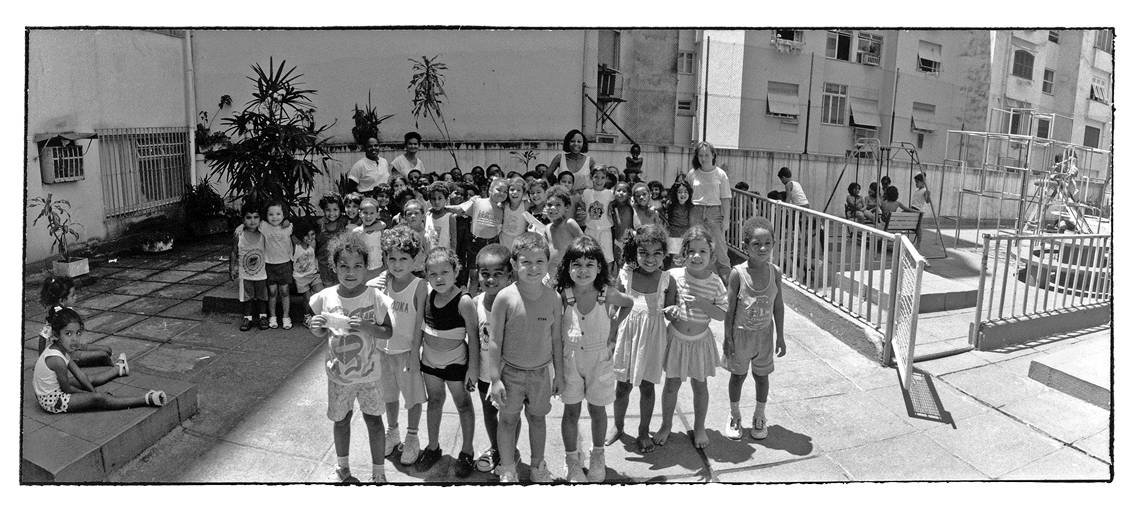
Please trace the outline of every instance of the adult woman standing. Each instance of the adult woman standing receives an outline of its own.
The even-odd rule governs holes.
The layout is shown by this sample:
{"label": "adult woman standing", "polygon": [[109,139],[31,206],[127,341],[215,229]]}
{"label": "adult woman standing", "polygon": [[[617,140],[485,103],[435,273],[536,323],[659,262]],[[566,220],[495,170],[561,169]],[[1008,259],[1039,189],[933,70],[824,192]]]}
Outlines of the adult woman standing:
{"label": "adult woman standing", "polygon": [[692,169],[688,170],[687,179],[692,189],[692,205],[689,216],[690,225],[703,224],[713,236],[714,264],[717,274],[725,281],[731,269],[725,241],[724,220],[728,215],[731,202],[731,188],[727,175],[724,170],[716,166],[716,150],[710,143],[702,142],[697,145],[692,161]]}
{"label": "adult woman standing", "polygon": [[564,138],[563,145],[563,152],[554,156],[548,167],[545,177],[552,186],[557,183],[558,175],[564,171],[570,171],[574,176],[573,192],[578,193],[590,186],[590,177],[591,169],[597,164],[586,154],[588,150],[588,143],[583,133],[579,130],[573,129],[568,132]]}

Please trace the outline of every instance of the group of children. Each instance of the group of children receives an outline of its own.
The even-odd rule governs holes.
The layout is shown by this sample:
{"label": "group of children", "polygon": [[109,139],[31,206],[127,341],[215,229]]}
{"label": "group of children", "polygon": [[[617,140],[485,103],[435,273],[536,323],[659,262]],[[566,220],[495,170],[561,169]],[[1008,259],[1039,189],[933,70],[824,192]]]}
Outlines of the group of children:
{"label": "group of children", "polygon": [[[913,177],[914,189],[912,193],[910,206],[899,203],[899,191],[897,187],[892,185],[890,176],[883,176],[879,182],[870,182],[868,189],[868,196],[860,197],[861,187],[856,181],[849,184],[845,205],[845,215],[849,219],[865,223],[874,223],[887,221],[892,213],[897,211],[912,212],[919,212],[929,216],[931,209],[931,199],[923,173],[918,173]],[[880,198],[879,191],[880,187],[885,188]],[[916,246],[921,239],[921,233],[916,239]]]}

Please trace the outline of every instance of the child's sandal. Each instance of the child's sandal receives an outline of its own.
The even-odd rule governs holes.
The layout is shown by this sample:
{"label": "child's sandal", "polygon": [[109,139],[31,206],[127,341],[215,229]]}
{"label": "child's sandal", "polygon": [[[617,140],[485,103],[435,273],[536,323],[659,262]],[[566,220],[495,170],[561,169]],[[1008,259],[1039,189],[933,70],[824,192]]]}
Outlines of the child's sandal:
{"label": "child's sandal", "polygon": [[167,400],[167,396],[165,392],[160,390],[149,390],[144,397],[148,406],[160,407],[166,404]]}
{"label": "child's sandal", "polygon": [[114,365],[117,369],[118,376],[122,377],[129,375],[129,365],[125,353],[120,353],[116,360]]}

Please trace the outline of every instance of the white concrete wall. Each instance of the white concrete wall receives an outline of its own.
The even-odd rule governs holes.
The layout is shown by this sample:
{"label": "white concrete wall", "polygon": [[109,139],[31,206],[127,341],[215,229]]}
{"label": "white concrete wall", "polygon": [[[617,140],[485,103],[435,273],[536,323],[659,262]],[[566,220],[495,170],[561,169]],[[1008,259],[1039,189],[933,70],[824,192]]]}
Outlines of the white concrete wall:
{"label": "white concrete wall", "polygon": [[[28,62],[28,127],[25,145],[29,155],[25,171],[28,199],[49,193],[71,202],[73,219],[83,226],[82,241],[104,238],[119,225],[119,220],[105,220],[103,203],[98,141],[92,141],[84,159],[85,179],[75,182],[44,184],[41,177],[38,153],[33,138],[38,133],[68,131],[93,131],[99,128],[181,126],[185,124],[181,39],[141,30],[34,30],[29,33]],[[27,233],[25,262],[35,262],[52,255],[50,238],[42,224],[31,227],[35,214],[29,212],[25,227]]]}

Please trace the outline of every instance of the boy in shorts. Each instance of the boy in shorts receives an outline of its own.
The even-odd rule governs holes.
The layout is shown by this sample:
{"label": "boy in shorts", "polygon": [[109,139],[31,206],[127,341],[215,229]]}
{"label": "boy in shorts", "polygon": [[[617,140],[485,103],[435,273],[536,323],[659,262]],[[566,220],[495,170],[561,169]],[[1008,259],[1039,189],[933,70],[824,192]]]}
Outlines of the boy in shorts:
{"label": "boy in shorts", "polygon": [[320,291],[311,298],[309,304],[315,314],[311,320],[310,331],[315,337],[327,339],[326,371],[328,378],[328,418],[333,421],[334,446],[337,458],[336,479],[344,483],[357,483],[350,470],[349,459],[351,418],[354,405],[358,403],[367,427],[372,459],[372,482],[386,483],[383,461],[385,442],[384,428],[381,412],[383,408],[380,380],[382,351],[380,341],[391,338],[392,327],[388,324],[386,301],[379,291],[364,285],[368,250],[358,236],[346,234],[333,241],[330,249],[339,284]]}
{"label": "boy in shorts", "polygon": [[265,262],[266,239],[259,229],[261,218],[260,210],[255,203],[249,202],[242,205],[243,224],[234,231],[234,241],[229,263],[230,267],[231,279],[238,278],[239,299],[246,304],[246,314],[239,328],[243,331],[248,331],[255,325],[254,317],[258,316],[257,324],[262,331],[270,328],[267,313],[268,289]]}
{"label": "boy in shorts", "polygon": [[[499,408],[498,451],[501,462],[498,471],[501,483],[518,482],[515,451],[521,414],[525,406],[531,449],[531,482],[550,483],[551,477],[544,458],[546,416],[551,410],[550,398],[563,390],[564,379],[561,328],[561,298],[550,288],[543,284],[549,258],[548,246],[542,236],[533,232],[525,232],[517,238],[512,248],[511,263],[517,280],[499,292],[492,305],[490,320],[491,342],[488,357],[492,401]],[[553,385],[549,374],[552,362],[554,371]]]}
{"label": "boy in shorts", "polygon": [[389,300],[387,311],[393,327],[392,338],[385,342],[381,359],[381,390],[389,422],[385,438],[385,455],[391,454],[400,445],[398,418],[401,395],[405,401],[408,428],[399,462],[405,465],[415,464],[420,455],[418,428],[423,404],[427,399],[425,386],[420,369],[419,351],[422,340],[423,315],[427,296],[427,287],[423,280],[413,275],[414,258],[422,252],[416,233],[406,226],[400,225],[382,232],[381,244],[387,270],[368,282],[370,286],[377,287]]}
{"label": "boy in shorts", "polygon": [[477,278],[482,292],[474,298],[479,323],[480,367],[478,382],[478,390],[482,405],[483,420],[490,444],[489,448],[480,455],[476,462],[476,468],[482,472],[490,472],[500,464],[498,449],[498,411],[488,395],[490,389],[491,369],[488,361],[492,345],[489,327],[490,315],[493,303],[500,291],[513,281],[513,273],[511,265],[511,250],[500,244],[492,244],[486,246],[479,251],[476,257]]}

